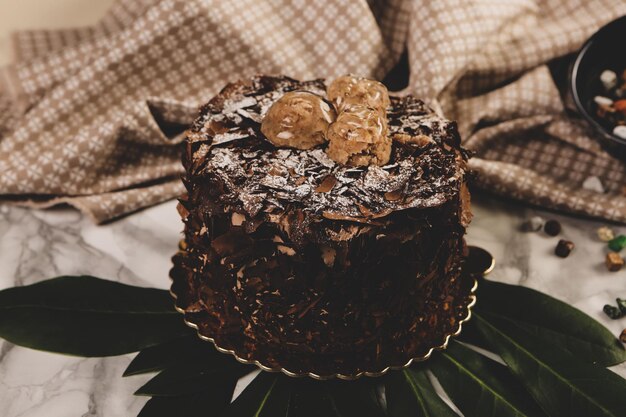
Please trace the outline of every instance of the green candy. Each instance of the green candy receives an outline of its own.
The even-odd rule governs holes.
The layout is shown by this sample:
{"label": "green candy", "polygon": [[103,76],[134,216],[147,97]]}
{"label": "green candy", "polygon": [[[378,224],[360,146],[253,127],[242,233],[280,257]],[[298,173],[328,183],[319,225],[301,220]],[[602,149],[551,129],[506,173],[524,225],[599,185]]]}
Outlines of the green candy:
{"label": "green candy", "polygon": [[619,235],[613,239],[608,242],[608,246],[610,250],[617,252],[621,251],[622,249],[626,247],[626,235]]}
{"label": "green candy", "polygon": [[603,310],[606,315],[612,319],[618,319],[624,316],[623,315],[623,314],[618,307],[613,306],[608,304],[604,306]]}

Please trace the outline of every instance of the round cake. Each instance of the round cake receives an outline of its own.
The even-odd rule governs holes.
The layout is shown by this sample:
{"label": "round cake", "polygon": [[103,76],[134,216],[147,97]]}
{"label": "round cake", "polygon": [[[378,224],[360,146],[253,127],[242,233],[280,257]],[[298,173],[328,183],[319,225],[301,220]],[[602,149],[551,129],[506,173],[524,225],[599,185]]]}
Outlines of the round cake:
{"label": "round cake", "polygon": [[183,180],[188,192],[179,202],[179,211],[185,225],[185,236],[174,262],[172,291],[188,322],[198,329],[200,335],[244,361],[256,363],[263,368],[320,377],[371,375],[408,364],[413,358],[425,358],[433,348],[442,347],[467,317],[473,279],[462,272],[466,247],[463,237],[471,216],[467,184],[467,154],[461,147],[456,124],[441,117],[414,96],[389,97],[381,83],[356,77],[344,76],[327,87],[323,80],[299,81],[285,77],[257,76],[249,80],[229,84],[205,106],[187,134],[183,162],[186,173]]}

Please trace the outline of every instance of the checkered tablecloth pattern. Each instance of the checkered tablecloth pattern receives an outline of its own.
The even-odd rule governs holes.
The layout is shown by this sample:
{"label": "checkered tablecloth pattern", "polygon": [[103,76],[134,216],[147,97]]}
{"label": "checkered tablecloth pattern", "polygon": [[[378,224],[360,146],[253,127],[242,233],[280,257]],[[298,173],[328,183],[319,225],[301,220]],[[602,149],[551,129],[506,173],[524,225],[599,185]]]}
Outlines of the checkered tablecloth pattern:
{"label": "checkered tablecloth pattern", "polygon": [[[118,0],[99,24],[88,28],[18,32],[13,38],[15,62],[0,72],[0,199],[40,207],[69,202],[99,223],[182,194],[180,154],[181,128],[193,120],[199,107],[227,83],[256,73],[285,74],[298,78],[334,77],[350,72],[380,79],[396,64],[406,47],[409,56],[410,82],[406,91],[439,104],[448,118],[457,119],[466,145],[477,152],[470,165],[479,173],[478,185],[501,194],[543,206],[626,222],[626,199],[621,190],[626,183],[626,166],[603,151],[580,121],[566,115],[565,106],[546,63],[577,50],[585,39],[602,25],[626,12],[624,0],[444,0],[440,1],[402,0],[339,1],[272,0],[261,2],[250,0],[140,0],[131,2]],[[590,175],[599,175],[607,191],[603,195],[582,189],[580,184]]]}

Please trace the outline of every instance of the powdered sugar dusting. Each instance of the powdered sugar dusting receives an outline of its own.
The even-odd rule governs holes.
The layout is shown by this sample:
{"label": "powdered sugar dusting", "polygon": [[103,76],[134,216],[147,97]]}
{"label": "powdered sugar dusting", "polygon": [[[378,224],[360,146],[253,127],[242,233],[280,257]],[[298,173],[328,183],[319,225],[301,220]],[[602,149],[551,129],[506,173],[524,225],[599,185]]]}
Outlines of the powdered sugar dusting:
{"label": "powdered sugar dusting", "polygon": [[[438,206],[449,200],[458,193],[464,168],[457,159],[459,152],[454,145],[459,141],[455,126],[426,107],[423,102],[412,97],[392,98],[388,114],[390,133],[421,134],[432,137],[432,144],[419,149],[395,143],[390,163],[383,167],[373,166],[357,168],[335,164],[320,147],[311,150],[279,149],[270,144],[260,132],[260,120],[271,104],[287,91],[304,90],[323,95],[326,88],[321,80],[299,82],[288,78],[256,77],[251,86],[241,85],[230,93],[227,99],[217,97],[203,109],[204,115],[195,124],[192,130],[192,141],[202,140],[211,146],[208,155],[202,155],[202,168],[199,175],[219,177],[248,214],[254,216],[261,211],[269,212],[284,208],[286,204],[298,204],[304,212],[321,215],[329,213],[352,218],[363,218],[410,208],[426,208]],[[328,191],[320,192],[322,181],[331,175],[336,181]],[[388,198],[387,193],[397,193],[399,197]]]}

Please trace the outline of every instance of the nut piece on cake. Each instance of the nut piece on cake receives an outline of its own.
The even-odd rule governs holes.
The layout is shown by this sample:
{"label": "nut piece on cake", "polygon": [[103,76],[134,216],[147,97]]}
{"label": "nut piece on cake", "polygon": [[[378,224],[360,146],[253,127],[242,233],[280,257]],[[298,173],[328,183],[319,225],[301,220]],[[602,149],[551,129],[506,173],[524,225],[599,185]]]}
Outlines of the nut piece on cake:
{"label": "nut piece on cake", "polygon": [[327,155],[336,162],[353,166],[384,165],[389,161],[391,150],[391,140],[388,136],[387,120],[385,114],[376,109],[360,105],[354,105],[340,112],[335,122],[331,124],[327,132],[327,136],[330,143],[326,151]]}
{"label": "nut piece on cake", "polygon": [[383,111],[390,105],[390,101],[387,88],[381,83],[377,81],[350,75],[345,75],[334,80],[329,86],[327,90],[328,99],[332,101],[339,112],[344,110],[353,105],[362,105]]}
{"label": "nut piece on cake", "polygon": [[312,148],[325,142],[328,126],[335,120],[336,116],[334,109],[318,95],[305,91],[293,91],[285,94],[270,107],[262,122],[261,131],[271,143],[278,147],[290,147],[304,150]]}

